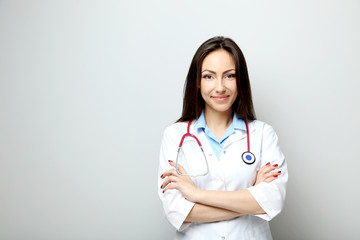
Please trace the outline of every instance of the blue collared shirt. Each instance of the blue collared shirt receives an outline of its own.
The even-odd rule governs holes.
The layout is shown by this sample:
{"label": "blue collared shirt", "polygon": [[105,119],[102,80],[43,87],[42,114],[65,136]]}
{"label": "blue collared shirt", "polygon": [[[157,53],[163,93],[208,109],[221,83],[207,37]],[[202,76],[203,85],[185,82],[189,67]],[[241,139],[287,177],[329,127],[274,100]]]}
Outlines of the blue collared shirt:
{"label": "blue collared shirt", "polygon": [[237,129],[246,130],[246,126],[244,121],[241,119],[237,118],[235,113],[234,112],[233,120],[229,127],[227,129],[222,137],[223,138],[219,141],[212,131],[207,127],[204,115],[204,111],[202,113],[197,121],[195,125],[195,129],[202,129],[206,136],[214,152],[218,159],[220,159],[220,156],[225,142],[231,134],[235,133],[235,129]]}

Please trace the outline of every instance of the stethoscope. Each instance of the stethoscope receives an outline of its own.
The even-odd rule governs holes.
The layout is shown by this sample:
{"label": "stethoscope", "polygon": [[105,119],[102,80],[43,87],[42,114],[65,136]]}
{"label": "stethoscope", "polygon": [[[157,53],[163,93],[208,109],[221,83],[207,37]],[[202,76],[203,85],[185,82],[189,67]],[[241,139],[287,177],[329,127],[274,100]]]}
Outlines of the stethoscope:
{"label": "stethoscope", "polygon": [[[193,121],[189,121],[187,128],[187,133],[184,134],[181,139],[178,149],[176,159],[176,170],[179,175],[186,176],[195,177],[204,176],[208,174],[209,170],[208,162],[200,140],[194,135],[190,133],[190,126],[192,122]],[[206,164],[206,172],[204,173],[199,174],[195,175],[187,174],[182,174],[178,169],[178,159],[184,140],[187,137],[191,137],[195,139],[203,154]],[[247,142],[247,151],[246,151],[241,155],[242,159],[245,164],[250,165],[254,163],[256,159],[255,155],[250,151],[250,143],[249,130],[248,126],[247,121],[244,120],[246,126]]]}

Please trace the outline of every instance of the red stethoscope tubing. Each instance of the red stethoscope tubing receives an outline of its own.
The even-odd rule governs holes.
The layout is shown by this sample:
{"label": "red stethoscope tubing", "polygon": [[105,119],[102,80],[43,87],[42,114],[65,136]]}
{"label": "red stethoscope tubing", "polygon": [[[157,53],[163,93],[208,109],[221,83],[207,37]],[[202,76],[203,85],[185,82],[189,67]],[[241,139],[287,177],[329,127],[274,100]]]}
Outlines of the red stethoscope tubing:
{"label": "red stethoscope tubing", "polygon": [[249,130],[248,126],[247,121],[244,120],[246,126],[247,140],[247,147],[249,153],[250,151],[250,143]]}
{"label": "red stethoscope tubing", "polygon": [[183,143],[184,139],[189,136],[194,138],[197,142],[200,147],[202,147],[202,144],[201,143],[196,136],[190,133],[190,126],[192,122],[193,121],[189,121],[187,128],[187,133],[184,134],[181,139],[179,146],[179,148],[181,148]]}
{"label": "red stethoscope tubing", "polygon": [[[178,149],[176,159],[176,164],[175,168],[177,173],[180,175],[185,176],[196,177],[203,176],[207,175],[209,171],[209,167],[207,159],[201,143],[199,139],[194,135],[190,133],[190,126],[192,121],[189,121],[187,129],[187,133],[184,134],[181,139]],[[181,148],[186,137],[190,137],[194,138],[197,142],[203,154],[206,165],[206,172],[200,174],[194,175],[183,173],[180,172],[178,168],[178,159]]]}

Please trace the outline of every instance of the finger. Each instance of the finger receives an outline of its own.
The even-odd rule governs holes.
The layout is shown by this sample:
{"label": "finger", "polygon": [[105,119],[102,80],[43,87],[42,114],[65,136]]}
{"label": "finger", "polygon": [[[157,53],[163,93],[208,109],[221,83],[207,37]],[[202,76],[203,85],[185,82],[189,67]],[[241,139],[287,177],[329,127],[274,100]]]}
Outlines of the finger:
{"label": "finger", "polygon": [[262,173],[267,173],[276,169],[278,165],[277,164],[273,165],[267,164],[263,166],[259,171],[260,175]]}
{"label": "finger", "polygon": [[174,183],[170,184],[168,184],[164,189],[162,193],[164,193],[169,190],[172,189],[178,189],[178,184]]}
{"label": "finger", "polygon": [[281,171],[274,171],[264,174],[264,177],[267,178],[277,176],[281,174]]}
{"label": "finger", "polygon": [[268,163],[267,163],[263,166],[260,168],[259,172],[262,172],[267,170],[271,168],[271,165],[269,161]]}
{"label": "finger", "polygon": [[265,179],[264,182],[269,183],[275,180],[276,179],[278,178],[272,177],[269,178]]}
{"label": "finger", "polygon": [[[182,165],[178,164],[177,163],[177,168],[181,175],[182,174],[186,174],[186,172]],[[169,164],[174,167],[176,168],[176,163],[170,160],[169,159]]]}
{"label": "finger", "polygon": [[260,176],[270,172],[272,169],[270,166],[264,165],[266,166],[264,166],[261,168],[259,170],[257,174],[259,175],[257,176]]}
{"label": "finger", "polygon": [[272,176],[267,178],[263,181],[269,183],[277,179],[278,179],[278,175],[274,175]]}
{"label": "finger", "polygon": [[159,177],[163,178],[173,175],[177,175],[177,173],[175,169],[170,169],[166,171]]}
{"label": "finger", "polygon": [[267,167],[265,166],[277,168],[278,166],[278,164],[273,164],[269,162],[268,162],[262,167]]}
{"label": "finger", "polygon": [[168,184],[177,182],[178,178],[177,180],[177,176],[170,176],[166,178],[160,188],[162,188],[162,189],[166,187]]}
{"label": "finger", "polygon": [[274,171],[270,173],[274,176],[275,176],[279,175],[283,172],[279,171]]}
{"label": "finger", "polygon": [[264,182],[271,182],[276,179],[278,179],[278,177],[281,173],[281,171],[275,171],[277,172],[272,172],[268,174],[265,176],[264,177]]}
{"label": "finger", "polygon": [[[168,160],[169,164],[174,167],[176,167],[176,163],[171,160]],[[178,167],[182,165],[178,164]]]}
{"label": "finger", "polygon": [[275,167],[274,166],[266,165],[263,167],[257,173],[257,175],[255,185],[261,182],[269,182],[273,181],[275,176],[277,177],[280,173],[281,175],[281,171],[271,171],[275,169]]}

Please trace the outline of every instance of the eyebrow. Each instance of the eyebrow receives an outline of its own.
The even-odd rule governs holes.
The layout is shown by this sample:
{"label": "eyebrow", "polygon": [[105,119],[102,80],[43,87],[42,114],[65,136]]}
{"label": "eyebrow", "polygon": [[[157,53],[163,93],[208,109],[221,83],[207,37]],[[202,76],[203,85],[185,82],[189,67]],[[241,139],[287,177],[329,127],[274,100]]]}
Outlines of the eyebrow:
{"label": "eyebrow", "polygon": [[[206,69],[201,72],[202,73],[206,71],[207,71],[211,73],[216,74],[216,72],[211,70]],[[223,72],[226,73],[227,73],[234,70],[235,72],[235,69],[230,69]]]}

